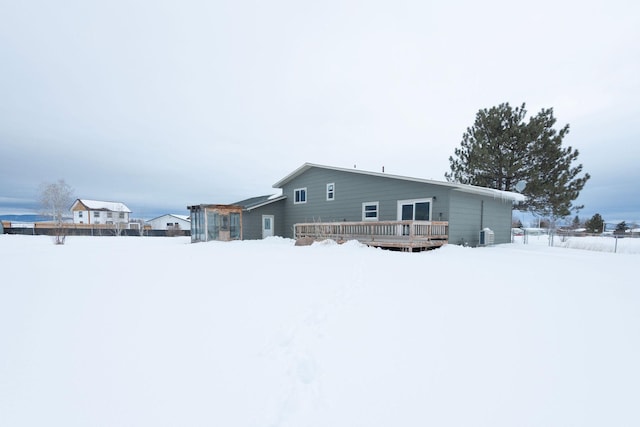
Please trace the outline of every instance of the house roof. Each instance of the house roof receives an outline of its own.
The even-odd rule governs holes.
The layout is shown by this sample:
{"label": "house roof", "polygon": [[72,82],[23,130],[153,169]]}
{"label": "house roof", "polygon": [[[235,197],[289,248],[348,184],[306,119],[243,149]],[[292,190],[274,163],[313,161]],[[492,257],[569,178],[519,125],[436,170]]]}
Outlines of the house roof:
{"label": "house roof", "polygon": [[279,194],[274,194],[272,195],[267,195],[254,197],[247,199],[234,203],[234,205],[238,205],[249,211],[275,202],[282,200],[286,198],[286,196]]}
{"label": "house roof", "polygon": [[172,214],[165,214],[149,220],[147,222],[153,221],[164,217],[173,217],[182,220],[186,221],[190,221],[190,216],[186,215]]}
{"label": "house roof", "polygon": [[102,201],[86,199],[77,199],[71,207],[72,211],[79,202],[83,205],[89,210],[109,211],[118,212],[126,212],[131,213],[131,210],[124,204],[120,202],[114,202]]}
{"label": "house roof", "polygon": [[515,202],[520,202],[526,199],[524,195],[517,193],[482,187],[456,183],[418,178],[354,169],[335,167],[309,163],[304,163],[303,165],[273,185],[274,188],[280,188],[300,175],[312,168],[318,168],[357,174],[407,181],[450,187],[455,191],[459,191],[498,198]]}

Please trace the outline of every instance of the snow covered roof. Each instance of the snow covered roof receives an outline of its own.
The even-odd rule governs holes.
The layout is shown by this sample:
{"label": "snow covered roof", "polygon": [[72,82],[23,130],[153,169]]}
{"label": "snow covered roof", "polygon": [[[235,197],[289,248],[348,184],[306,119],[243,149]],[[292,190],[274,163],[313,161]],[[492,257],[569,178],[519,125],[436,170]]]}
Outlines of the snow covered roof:
{"label": "snow covered roof", "polygon": [[81,204],[89,210],[111,211],[114,212],[126,212],[131,213],[131,210],[124,204],[120,202],[114,202],[102,201],[86,199],[77,199],[74,203],[71,209],[72,210],[76,207],[79,202]]}
{"label": "snow covered roof", "polygon": [[367,175],[393,179],[436,185],[450,187],[454,190],[493,197],[514,202],[521,202],[527,200],[524,195],[517,193],[457,183],[424,179],[362,170],[345,168],[335,167],[309,163],[306,163],[273,185],[274,188],[280,188],[284,185],[303,173],[312,168],[319,168],[343,172]]}
{"label": "snow covered roof", "polygon": [[171,214],[164,214],[162,215],[146,221],[147,222],[154,221],[164,217],[172,217],[185,221],[190,221],[190,217],[189,215]]}

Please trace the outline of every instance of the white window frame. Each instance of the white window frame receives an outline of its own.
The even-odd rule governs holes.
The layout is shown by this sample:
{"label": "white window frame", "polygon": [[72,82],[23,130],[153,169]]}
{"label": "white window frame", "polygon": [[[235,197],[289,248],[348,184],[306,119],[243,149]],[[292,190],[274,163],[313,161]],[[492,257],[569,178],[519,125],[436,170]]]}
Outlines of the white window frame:
{"label": "white window frame", "polygon": [[[379,219],[379,201],[374,201],[376,202],[363,202],[362,205],[362,221],[378,221]],[[375,218],[371,217],[366,217],[366,213],[369,212],[373,212],[371,211],[367,211],[366,208],[368,206],[374,206],[376,207],[375,212]]]}
{"label": "white window frame", "polygon": [[422,199],[417,199],[397,200],[397,220],[401,220],[402,216],[402,206],[408,204],[413,204],[414,208],[413,209],[413,218],[410,220],[415,220],[415,203],[429,203],[429,221],[433,221],[433,198],[424,198]]}
{"label": "white window frame", "polygon": [[[304,188],[300,188],[294,189],[294,204],[303,204],[307,202],[308,195],[307,194],[307,187],[302,187]],[[302,194],[304,194],[304,200],[302,200]]]}
{"label": "white window frame", "polygon": [[327,201],[331,201],[335,200],[335,183],[327,183],[326,188],[326,199]]}

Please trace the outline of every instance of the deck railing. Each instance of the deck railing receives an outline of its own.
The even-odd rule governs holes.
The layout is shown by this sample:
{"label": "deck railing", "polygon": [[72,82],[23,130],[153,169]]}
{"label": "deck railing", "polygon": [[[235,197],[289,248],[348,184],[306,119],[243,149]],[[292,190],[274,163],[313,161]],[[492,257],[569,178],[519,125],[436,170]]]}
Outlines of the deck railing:
{"label": "deck railing", "polygon": [[339,241],[352,240],[358,240],[364,243],[380,242],[397,243],[422,243],[432,241],[446,241],[448,237],[448,221],[412,221],[376,221],[313,223],[299,223],[294,225],[295,238],[312,238],[316,240],[325,239],[331,239]]}

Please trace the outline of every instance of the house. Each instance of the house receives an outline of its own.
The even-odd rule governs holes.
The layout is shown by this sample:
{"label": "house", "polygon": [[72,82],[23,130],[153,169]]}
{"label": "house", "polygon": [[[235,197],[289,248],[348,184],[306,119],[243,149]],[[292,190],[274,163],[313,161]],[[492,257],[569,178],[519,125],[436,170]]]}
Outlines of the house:
{"label": "house", "polygon": [[150,225],[152,230],[190,230],[191,227],[190,222],[190,217],[187,215],[169,214],[165,214],[160,216],[147,221],[146,221],[148,225]]}
{"label": "house", "polygon": [[511,241],[512,208],[514,203],[524,200],[521,194],[474,186],[344,168],[305,163],[272,186],[282,191],[280,195],[256,197],[227,205],[200,205],[188,207],[191,213],[192,242],[212,240],[214,235],[206,231],[211,227],[217,227],[218,222],[210,223],[207,206],[215,207],[220,215],[227,215],[219,210],[222,206],[234,206],[240,232],[235,235],[234,239],[259,239],[274,235],[292,238],[305,237],[356,238],[370,245],[408,249],[424,249],[449,242],[474,246],[481,244],[481,235],[489,230],[494,243],[506,243]]}
{"label": "house", "polygon": [[118,202],[111,202],[83,199],[77,199],[73,204],[71,208],[74,224],[107,225],[113,225],[128,224],[130,219],[131,210],[125,204]]}

